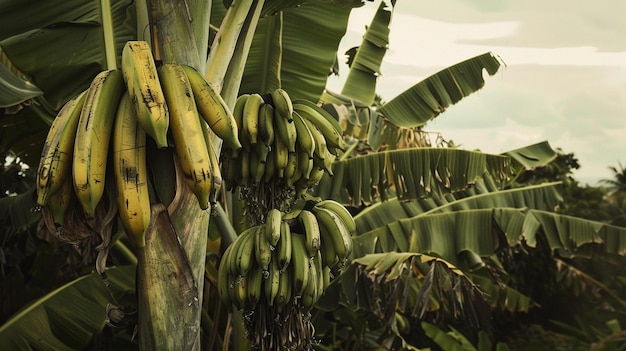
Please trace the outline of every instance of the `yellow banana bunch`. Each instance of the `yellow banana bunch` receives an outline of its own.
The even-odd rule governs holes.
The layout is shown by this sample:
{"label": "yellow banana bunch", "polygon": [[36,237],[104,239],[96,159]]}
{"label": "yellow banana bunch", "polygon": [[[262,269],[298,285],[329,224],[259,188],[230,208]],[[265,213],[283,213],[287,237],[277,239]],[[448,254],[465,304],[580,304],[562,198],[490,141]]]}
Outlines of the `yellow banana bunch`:
{"label": "yellow banana bunch", "polygon": [[145,232],[150,222],[150,201],[148,191],[146,155],[146,132],[138,124],[136,113],[128,94],[123,94],[117,112],[113,132],[112,152],[114,171],[118,194],[117,198],[118,204],[119,216],[127,234],[134,238],[138,247],[145,247]]}
{"label": "yellow banana bunch", "polygon": [[122,72],[118,70],[109,70],[99,73],[93,80],[88,90],[79,120],[74,146],[73,169],[74,188],[79,201],[87,218],[93,217],[96,207],[100,201],[104,192],[107,161],[110,137],[117,111],[117,107],[124,92],[124,88]]}
{"label": "yellow banana bunch", "polygon": [[167,138],[167,134],[169,126],[169,111],[159,78],[152,52],[147,42],[143,41],[128,41],[123,48],[121,65],[124,78],[131,100],[137,112],[138,123],[155,141],[158,147],[163,148],[168,146]]}
{"label": "yellow banana bunch", "polygon": [[87,91],[84,91],[66,103],[59,112],[53,122],[48,133],[42,152],[37,174],[37,204],[41,206],[46,206],[50,198],[66,183],[65,180],[71,173],[72,167],[72,160],[74,145],[74,141],[81,112],[85,99]]}
{"label": "yellow banana bunch", "polygon": [[212,191],[213,176],[211,170],[211,164],[208,147],[203,134],[203,129],[189,80],[182,66],[175,64],[165,64],[159,68],[159,75],[168,104],[170,115],[170,128],[176,147],[176,152],[187,184],[195,195],[201,208],[206,210],[209,206],[209,198]]}

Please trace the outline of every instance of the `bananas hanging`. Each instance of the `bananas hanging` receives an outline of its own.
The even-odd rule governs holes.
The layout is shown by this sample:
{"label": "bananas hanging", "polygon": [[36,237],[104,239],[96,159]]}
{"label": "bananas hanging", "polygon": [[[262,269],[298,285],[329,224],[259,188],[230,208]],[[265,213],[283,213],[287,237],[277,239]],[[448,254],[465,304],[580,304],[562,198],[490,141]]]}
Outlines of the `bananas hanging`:
{"label": "bananas hanging", "polygon": [[[86,223],[102,217],[96,215],[106,188],[113,187],[116,194],[118,215],[127,234],[141,247],[145,244],[144,234],[150,219],[150,203],[146,149],[147,137],[151,138],[159,148],[174,146],[189,189],[196,195],[200,207],[205,210],[215,201],[222,182],[219,158],[210,144],[207,132],[208,127],[232,150],[240,150],[239,131],[232,113],[220,96],[199,72],[188,66],[169,64],[157,68],[148,43],[141,41],[128,41],[123,49],[121,69],[103,71],[94,78],[89,88],[66,103],[55,118],[46,139],[37,174],[37,203],[42,209],[49,222],[70,231],[76,220],[65,220],[70,217]],[[79,206],[71,206],[74,201]],[[99,223],[90,223],[96,227]]]}
{"label": "bananas hanging", "polygon": [[[307,321],[307,314],[322,295],[332,280],[332,272],[341,269],[352,250],[352,236],[356,227],[352,217],[345,207],[333,200],[312,201],[308,199],[302,208],[287,215],[276,209],[271,209],[267,214],[265,223],[247,229],[227,248],[222,257],[218,275],[218,291],[223,302],[243,311],[247,327],[258,350],[288,349],[306,346],[311,340],[310,327]],[[296,322],[275,325],[280,318]]]}
{"label": "bananas hanging", "polygon": [[319,182],[324,172],[332,173],[332,164],[339,153],[345,146],[340,125],[336,120],[320,107],[307,100],[292,100],[284,89],[276,89],[270,93],[263,95],[257,93],[240,95],[237,100],[232,114],[237,125],[242,148],[237,149],[226,146],[222,149],[221,158],[226,189],[231,190],[240,187],[244,197],[257,199],[253,205],[247,209],[251,223],[256,224],[270,208],[286,209],[284,204],[304,194],[307,190]]}

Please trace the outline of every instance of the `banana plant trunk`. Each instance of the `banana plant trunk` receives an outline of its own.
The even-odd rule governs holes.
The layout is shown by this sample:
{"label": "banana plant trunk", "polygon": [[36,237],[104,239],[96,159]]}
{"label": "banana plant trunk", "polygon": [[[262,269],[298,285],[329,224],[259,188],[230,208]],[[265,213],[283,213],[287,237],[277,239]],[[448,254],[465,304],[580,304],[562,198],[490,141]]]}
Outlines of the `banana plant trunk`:
{"label": "banana plant trunk", "polygon": [[[137,288],[139,318],[138,329],[140,348],[144,350],[200,350],[200,326],[208,227],[210,210],[202,210],[193,194],[185,183],[177,160],[174,157],[173,164],[176,169],[176,189],[174,199],[167,207],[160,203],[153,203],[151,222],[146,234],[146,246],[138,251]],[[184,0],[154,0],[148,2],[148,11],[153,15],[152,42],[157,58],[166,63],[171,62],[190,65],[198,69],[202,66],[195,39],[190,22],[190,14]],[[210,0],[205,6],[210,6]]]}

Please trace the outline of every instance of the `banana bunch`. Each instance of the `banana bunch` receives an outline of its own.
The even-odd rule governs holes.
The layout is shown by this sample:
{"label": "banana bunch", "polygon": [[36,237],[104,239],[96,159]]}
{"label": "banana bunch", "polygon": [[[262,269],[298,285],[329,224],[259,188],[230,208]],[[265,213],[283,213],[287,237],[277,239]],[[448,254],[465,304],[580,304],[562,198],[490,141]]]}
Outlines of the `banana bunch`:
{"label": "banana bunch", "polygon": [[258,218],[270,208],[278,208],[290,198],[295,198],[293,194],[302,195],[311,187],[318,183],[325,171],[332,174],[332,164],[339,152],[345,148],[341,127],[336,119],[320,107],[307,100],[292,100],[286,91],[279,88],[266,95],[255,93],[242,95],[237,98],[233,113],[239,132],[238,136],[243,148],[238,150],[227,147],[223,148],[221,158],[224,180],[228,191],[238,187],[242,190],[244,198],[255,198],[254,208],[249,208],[251,219]]}
{"label": "banana bunch", "polygon": [[224,145],[235,152],[241,149],[238,126],[231,111],[220,96],[198,71],[188,66],[167,63],[157,68],[150,48],[145,41],[128,41],[123,49],[121,70],[104,70],[94,78],[88,89],[66,103],[55,118],[45,142],[37,172],[37,203],[42,210],[48,228],[66,225],[71,226],[75,221],[65,221],[69,216],[81,218],[89,227],[97,228],[104,215],[100,209],[106,186],[116,188],[118,214],[127,234],[135,239],[139,247],[144,246],[144,233],[150,222],[150,207],[148,167],[146,155],[148,136],[158,148],[174,147],[187,185],[196,196],[200,207],[205,210],[215,201],[222,182],[219,158],[213,149],[209,139],[208,128],[224,141]]}
{"label": "banana bunch", "polygon": [[[333,275],[331,268],[339,269],[352,251],[352,236],[356,230],[355,222],[345,207],[331,199],[317,202],[307,201],[303,208],[284,214],[277,209],[270,209],[263,223],[245,230],[225,251],[219,266],[218,281],[219,294],[223,302],[243,311],[251,335],[256,335],[255,345],[261,350],[300,346],[288,342],[310,342],[311,333],[307,339],[307,332],[310,328],[305,317],[330,284]],[[282,318],[291,321],[300,321],[300,324],[283,323],[283,328],[277,328],[275,321]],[[294,333],[300,333],[294,339]]]}

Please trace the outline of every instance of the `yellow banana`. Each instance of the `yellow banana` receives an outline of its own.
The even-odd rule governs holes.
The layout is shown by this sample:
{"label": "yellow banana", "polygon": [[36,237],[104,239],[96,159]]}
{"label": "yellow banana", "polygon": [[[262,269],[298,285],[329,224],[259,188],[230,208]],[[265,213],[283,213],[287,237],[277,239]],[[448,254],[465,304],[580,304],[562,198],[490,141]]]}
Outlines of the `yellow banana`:
{"label": "yellow banana", "polygon": [[263,225],[260,225],[254,234],[255,238],[255,255],[257,262],[265,272],[269,269],[270,263],[272,259],[272,250],[271,246],[269,242],[265,237]]}
{"label": "yellow banana", "polygon": [[37,204],[41,206],[45,206],[54,194],[67,183],[65,180],[71,177],[73,151],[76,133],[79,120],[84,102],[88,91],[84,91],[64,104],[53,121],[46,138],[39,163],[37,174]]}
{"label": "yellow banana", "polygon": [[151,50],[147,42],[143,41],[128,41],[125,45],[122,51],[122,56],[121,65],[124,78],[131,101],[137,111],[139,125],[153,138],[160,149],[168,146],[167,139],[167,134],[169,126],[169,113],[165,98]]}
{"label": "yellow banana", "polygon": [[290,265],[293,271],[293,296],[302,296],[311,276],[309,255],[306,249],[303,235],[293,234],[292,237],[292,256]]}
{"label": "yellow banana", "polygon": [[107,158],[111,133],[119,102],[124,90],[122,72],[118,70],[108,70],[99,73],[91,83],[82,109],[74,143],[73,176],[75,192],[87,218],[93,217],[96,207],[103,195],[105,186]]}
{"label": "yellow banana", "polygon": [[302,150],[306,152],[308,156],[312,158],[314,153],[315,147],[315,141],[313,138],[312,132],[301,116],[296,112],[294,112],[294,125],[296,129],[297,135],[296,141]]}
{"label": "yellow banana", "polygon": [[251,144],[253,145],[257,143],[258,133],[258,128],[259,112],[260,108],[263,103],[263,99],[260,94],[254,93],[247,98],[244,108],[243,113],[243,131],[246,136]]}
{"label": "yellow banana", "polygon": [[239,150],[242,146],[239,140],[239,128],[233,114],[221,96],[203,76],[203,75],[192,67],[186,65],[182,65],[189,80],[194,96],[195,101],[201,117],[205,120],[213,132],[224,141],[229,148],[235,151]]}
{"label": "yellow banana", "polygon": [[146,132],[138,124],[135,110],[128,94],[123,94],[118,107],[113,133],[113,163],[118,195],[117,194],[119,216],[127,235],[135,240],[137,247],[141,248],[145,246],[145,232],[150,222],[150,203],[147,179],[146,148]]}
{"label": "yellow banana", "polygon": [[203,133],[203,129],[191,88],[186,74],[181,66],[176,64],[166,64],[160,67],[159,71],[164,93],[170,109],[170,126],[180,164],[187,184],[195,195],[201,208],[206,210],[209,206],[209,198],[212,191],[212,185],[213,177],[211,171],[211,162],[209,158],[208,149]]}
{"label": "yellow banana", "polygon": [[[72,200],[72,196],[74,196],[72,181],[71,177],[66,177],[53,196],[50,197],[46,205],[41,209],[44,211],[49,212],[56,227],[57,225],[61,227],[65,224],[65,218]],[[56,228],[49,228],[51,231]]]}
{"label": "yellow banana", "polygon": [[315,204],[316,208],[317,207],[325,208],[333,212],[340,217],[346,226],[350,234],[352,235],[356,233],[356,224],[350,212],[343,205],[336,201],[331,199],[325,199]]}
{"label": "yellow banana", "polygon": [[314,206],[312,210],[316,217],[320,225],[322,240],[329,240],[333,245],[336,254],[342,262],[351,253],[352,247],[352,239],[349,231],[345,224],[337,214],[325,208]]}
{"label": "yellow banana", "polygon": [[279,240],[276,248],[277,254],[276,258],[278,266],[281,272],[285,272],[291,261],[292,255],[292,236],[291,231],[289,225],[286,221],[281,221],[280,230],[280,240]]}
{"label": "yellow banana", "polygon": [[293,118],[292,113],[293,115],[293,107],[291,99],[288,94],[284,89],[278,88],[271,92],[271,95],[274,107],[276,110],[278,116],[290,122],[291,122]]}
{"label": "yellow banana", "polygon": [[315,256],[320,249],[321,243],[321,238],[320,227],[316,217],[313,213],[307,210],[302,210],[298,217],[300,222],[303,227],[305,238],[305,243],[307,251],[311,257]]}
{"label": "yellow banana", "polygon": [[337,120],[320,107],[307,100],[298,100],[293,103],[293,107],[296,112],[305,119],[310,121],[317,126],[324,136],[328,145],[343,150],[345,149],[345,143],[342,136],[343,132]]}

